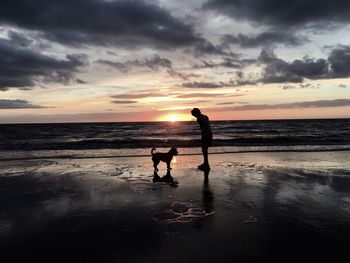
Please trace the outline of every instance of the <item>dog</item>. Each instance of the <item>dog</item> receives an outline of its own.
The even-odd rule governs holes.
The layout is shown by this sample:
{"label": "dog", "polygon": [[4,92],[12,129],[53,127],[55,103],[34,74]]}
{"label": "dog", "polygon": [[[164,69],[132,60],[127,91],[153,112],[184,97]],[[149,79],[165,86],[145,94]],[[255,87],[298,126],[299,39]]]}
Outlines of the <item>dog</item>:
{"label": "dog", "polygon": [[159,170],[157,167],[161,160],[167,164],[167,169],[170,170],[171,170],[170,164],[172,160],[173,156],[178,155],[178,152],[176,148],[174,147],[173,147],[166,153],[160,153],[162,152],[152,153],[157,149],[153,148],[152,148],[151,152],[153,164],[154,170],[156,172],[160,171]]}

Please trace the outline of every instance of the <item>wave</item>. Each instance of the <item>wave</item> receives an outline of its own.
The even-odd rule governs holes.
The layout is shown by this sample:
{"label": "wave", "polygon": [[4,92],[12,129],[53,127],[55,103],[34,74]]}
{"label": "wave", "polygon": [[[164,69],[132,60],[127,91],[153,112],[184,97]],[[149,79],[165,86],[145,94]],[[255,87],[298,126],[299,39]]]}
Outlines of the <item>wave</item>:
{"label": "wave", "polygon": [[[72,150],[95,149],[112,149],[135,148],[169,147],[196,147],[200,146],[200,140],[188,138],[189,139],[142,139],[144,140],[129,138],[124,139],[86,139],[74,141],[47,141],[43,140],[37,141],[8,141],[0,144],[0,150],[14,151],[17,150],[25,150],[29,151],[38,150]],[[336,138],[321,138],[317,136],[309,136],[301,138],[296,137],[272,136],[260,136],[262,137],[227,139],[214,139],[213,146],[219,147],[226,146],[286,146],[309,145],[350,145],[350,137]]]}
{"label": "wave", "polygon": [[[176,124],[166,123],[96,123],[64,124],[49,124],[1,125],[0,136],[0,151],[27,151],[50,150],[83,150],[140,148],[165,147],[198,147],[200,143],[200,133],[197,122],[181,122]],[[212,127],[214,138],[213,145],[217,147],[232,146],[286,146],[309,145],[350,145],[350,119],[340,120],[299,120],[277,121],[212,121]]]}
{"label": "wave", "polygon": [[[140,149],[132,149],[128,149],[94,150],[87,151],[83,150],[65,151],[57,150],[51,151],[36,151],[28,152],[24,151],[11,153],[12,152],[0,152],[0,161],[12,161],[29,160],[52,159],[96,159],[119,158],[133,158],[150,157],[150,149],[138,148]],[[350,152],[350,145],[345,146],[337,145],[322,146],[318,145],[313,146],[307,145],[302,145],[298,146],[280,146],[246,147],[214,147],[210,148],[210,155],[232,154],[251,153],[267,153],[290,152],[335,152],[346,151]],[[178,156],[186,156],[203,155],[198,147],[196,148],[180,148],[178,149],[180,153]],[[169,148],[156,148],[160,151],[167,151]]]}

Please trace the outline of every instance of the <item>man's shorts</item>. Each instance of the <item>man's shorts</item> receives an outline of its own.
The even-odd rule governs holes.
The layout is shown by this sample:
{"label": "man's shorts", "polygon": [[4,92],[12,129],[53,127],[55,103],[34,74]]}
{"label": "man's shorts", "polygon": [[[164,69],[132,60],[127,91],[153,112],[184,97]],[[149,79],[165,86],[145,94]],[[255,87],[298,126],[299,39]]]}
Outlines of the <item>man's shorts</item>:
{"label": "man's shorts", "polygon": [[211,135],[207,136],[206,137],[202,136],[201,143],[202,147],[211,147],[212,145],[213,137],[212,133]]}

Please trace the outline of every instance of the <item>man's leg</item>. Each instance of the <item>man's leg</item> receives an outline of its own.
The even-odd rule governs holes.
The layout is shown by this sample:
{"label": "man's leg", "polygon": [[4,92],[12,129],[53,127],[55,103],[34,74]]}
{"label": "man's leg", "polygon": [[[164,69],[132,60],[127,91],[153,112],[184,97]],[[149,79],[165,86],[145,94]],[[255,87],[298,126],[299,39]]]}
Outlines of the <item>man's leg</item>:
{"label": "man's leg", "polygon": [[209,166],[208,157],[208,146],[202,146],[202,151],[204,159],[204,163],[202,163],[206,166]]}

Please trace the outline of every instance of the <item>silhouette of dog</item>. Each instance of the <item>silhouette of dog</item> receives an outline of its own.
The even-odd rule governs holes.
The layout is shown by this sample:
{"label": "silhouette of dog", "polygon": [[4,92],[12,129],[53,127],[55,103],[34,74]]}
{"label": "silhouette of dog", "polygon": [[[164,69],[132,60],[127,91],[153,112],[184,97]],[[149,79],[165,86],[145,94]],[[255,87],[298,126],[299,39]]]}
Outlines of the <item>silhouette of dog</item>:
{"label": "silhouette of dog", "polygon": [[151,152],[152,156],[153,165],[155,172],[159,171],[159,169],[157,167],[161,160],[167,164],[167,169],[170,170],[171,170],[170,164],[173,157],[173,156],[178,155],[178,152],[176,148],[174,147],[173,147],[166,153],[160,153],[162,152],[152,153],[157,149],[153,148],[152,148]]}

